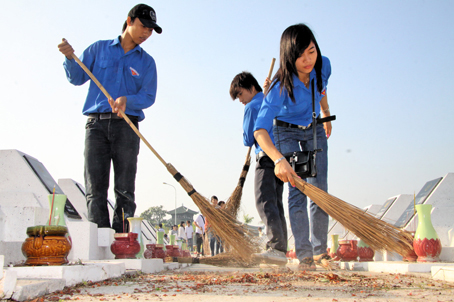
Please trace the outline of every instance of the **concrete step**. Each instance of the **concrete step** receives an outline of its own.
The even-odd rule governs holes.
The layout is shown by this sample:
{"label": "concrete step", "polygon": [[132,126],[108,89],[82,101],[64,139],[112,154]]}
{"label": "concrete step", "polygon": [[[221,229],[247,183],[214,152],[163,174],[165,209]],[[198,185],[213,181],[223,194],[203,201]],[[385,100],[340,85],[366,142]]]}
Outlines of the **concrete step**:
{"label": "concrete step", "polygon": [[16,285],[14,292],[11,298],[17,301],[25,301],[54,292],[62,290],[65,286],[65,279],[39,279],[41,280],[33,279],[18,279]]}

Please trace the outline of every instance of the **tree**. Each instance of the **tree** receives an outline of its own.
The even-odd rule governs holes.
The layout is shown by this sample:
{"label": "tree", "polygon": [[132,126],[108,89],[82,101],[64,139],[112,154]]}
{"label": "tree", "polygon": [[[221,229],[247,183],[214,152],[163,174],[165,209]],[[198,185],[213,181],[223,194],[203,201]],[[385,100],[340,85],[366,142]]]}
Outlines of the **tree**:
{"label": "tree", "polygon": [[254,218],[254,217],[249,216],[248,214],[244,214],[243,217],[244,223],[247,224],[251,223]]}
{"label": "tree", "polygon": [[164,226],[169,224],[169,219],[165,219],[165,215],[166,217],[168,215],[165,210],[164,210],[162,205],[158,206],[151,207],[147,210],[141,213],[140,216],[141,217],[148,221],[152,226],[158,226],[161,222]]}

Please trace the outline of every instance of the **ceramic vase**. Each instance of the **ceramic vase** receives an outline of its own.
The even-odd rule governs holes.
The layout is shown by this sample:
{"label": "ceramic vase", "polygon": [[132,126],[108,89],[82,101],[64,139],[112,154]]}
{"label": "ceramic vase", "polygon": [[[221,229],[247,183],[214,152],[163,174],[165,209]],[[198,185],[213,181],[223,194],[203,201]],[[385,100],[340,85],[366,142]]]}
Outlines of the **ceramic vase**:
{"label": "ceramic vase", "polygon": [[67,226],[35,226],[27,228],[27,234],[29,237],[23,242],[21,250],[26,259],[25,265],[60,265],[68,263],[67,257],[71,248],[71,244],[67,237]]}
{"label": "ceramic vase", "polygon": [[153,258],[158,258],[163,260],[163,262],[166,256],[166,252],[163,249],[164,245],[162,244],[156,244],[154,251]]}
{"label": "ceramic vase", "polygon": [[49,207],[49,218],[47,222],[47,225],[55,226],[59,225],[60,226],[66,226],[64,214],[64,212],[67,196],[63,194],[50,194],[48,195]]}
{"label": "ceramic vase", "polygon": [[339,247],[336,252],[336,255],[341,259],[339,260],[347,262],[350,261],[356,261],[358,256],[357,244],[357,240],[340,240],[339,243]]}
{"label": "ceramic vase", "polygon": [[331,234],[332,243],[331,241],[331,246],[327,251],[328,255],[334,260],[339,260],[339,258],[336,254],[336,252],[339,246],[339,242],[338,239],[339,235],[337,234],[333,234],[332,236]]}
{"label": "ceramic vase", "polygon": [[113,235],[115,239],[111,245],[111,249],[112,253],[116,256],[115,259],[135,259],[137,254],[140,250],[140,246],[137,241],[138,233],[117,233]]}
{"label": "ceramic vase", "polygon": [[163,241],[164,236],[164,232],[160,231],[157,231],[157,244],[164,244],[164,239]]}
{"label": "ceramic vase", "polygon": [[140,250],[138,254],[137,253],[136,258],[143,258],[143,254],[145,249],[144,246],[141,229],[141,226],[143,218],[141,217],[130,217],[126,219],[129,221],[129,231],[133,233],[137,233],[138,235],[137,240],[140,246]]}
{"label": "ceramic vase", "polygon": [[432,205],[428,204],[415,205],[418,216],[418,225],[415,234],[413,244],[414,250],[417,256],[418,256],[417,261],[420,262],[437,262],[442,249],[441,242],[432,224],[431,219],[431,215]]}
{"label": "ceramic vase", "polygon": [[367,262],[374,261],[373,256],[374,258],[374,250],[367,244],[362,240],[360,240],[357,247],[359,260],[361,262]]}
{"label": "ceramic vase", "polygon": [[155,254],[155,250],[156,244],[147,244],[146,246],[146,250],[145,250],[143,255],[145,259],[149,259],[156,258],[154,254]]}

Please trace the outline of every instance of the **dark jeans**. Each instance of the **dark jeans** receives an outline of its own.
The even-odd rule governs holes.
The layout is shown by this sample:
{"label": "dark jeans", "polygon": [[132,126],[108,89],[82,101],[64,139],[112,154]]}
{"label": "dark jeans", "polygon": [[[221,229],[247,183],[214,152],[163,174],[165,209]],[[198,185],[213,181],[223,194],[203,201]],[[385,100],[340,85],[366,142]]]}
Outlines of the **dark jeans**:
{"label": "dark jeans", "polygon": [[262,156],[256,164],[255,177],[255,191],[256,207],[260,217],[266,226],[268,242],[267,243],[267,248],[272,248],[281,251],[285,253],[287,250],[287,228],[282,199],[283,189],[283,182],[276,177],[274,173],[274,162],[267,156]]}
{"label": "dark jeans", "polygon": [[203,245],[203,235],[198,233],[196,233],[196,241],[197,253],[199,253],[200,254],[202,250],[202,255],[204,255],[204,252],[202,247]]}
{"label": "dark jeans", "polygon": [[217,236],[216,237],[216,255],[220,253],[223,253],[224,251],[224,250],[221,239]]}
{"label": "dark jeans", "polygon": [[193,238],[188,238],[188,242],[187,245],[189,250],[192,251],[193,251]]}
{"label": "dark jeans", "polygon": [[211,256],[214,256],[215,254],[215,246],[216,240],[215,236],[212,236],[210,239],[210,244]]}
{"label": "dark jeans", "polygon": [[[123,226],[122,209],[124,210],[125,226],[125,232],[128,232],[128,224],[126,219],[129,217],[134,217],[136,207],[135,200],[135,179],[137,167],[137,158],[139,151],[140,139],[123,119],[107,119],[101,120],[94,118],[89,118],[86,123],[85,146],[84,157],[85,155],[85,169],[84,173],[85,179],[86,196],[88,212],[88,220],[97,224],[99,228],[106,227],[111,227],[109,219],[109,214],[107,202],[111,162],[113,163],[114,177],[114,189],[116,202],[114,209],[114,214],[112,226],[116,233],[123,233]],[[134,124],[138,129],[138,117],[129,117]]]}

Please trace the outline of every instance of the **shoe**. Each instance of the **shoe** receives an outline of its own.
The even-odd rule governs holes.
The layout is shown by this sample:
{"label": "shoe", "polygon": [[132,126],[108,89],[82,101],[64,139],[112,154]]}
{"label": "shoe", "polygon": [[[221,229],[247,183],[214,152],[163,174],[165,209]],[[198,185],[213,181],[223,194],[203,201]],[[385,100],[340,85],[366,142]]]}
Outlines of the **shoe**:
{"label": "shoe", "polygon": [[285,253],[281,251],[271,248],[261,253],[256,253],[252,255],[255,259],[260,261],[263,262],[271,264],[286,264],[287,262],[287,258]]}
{"label": "shoe", "polygon": [[299,263],[298,269],[301,271],[314,271],[316,270],[316,266],[313,258],[311,257],[306,257],[301,260],[300,261],[300,265]]}

